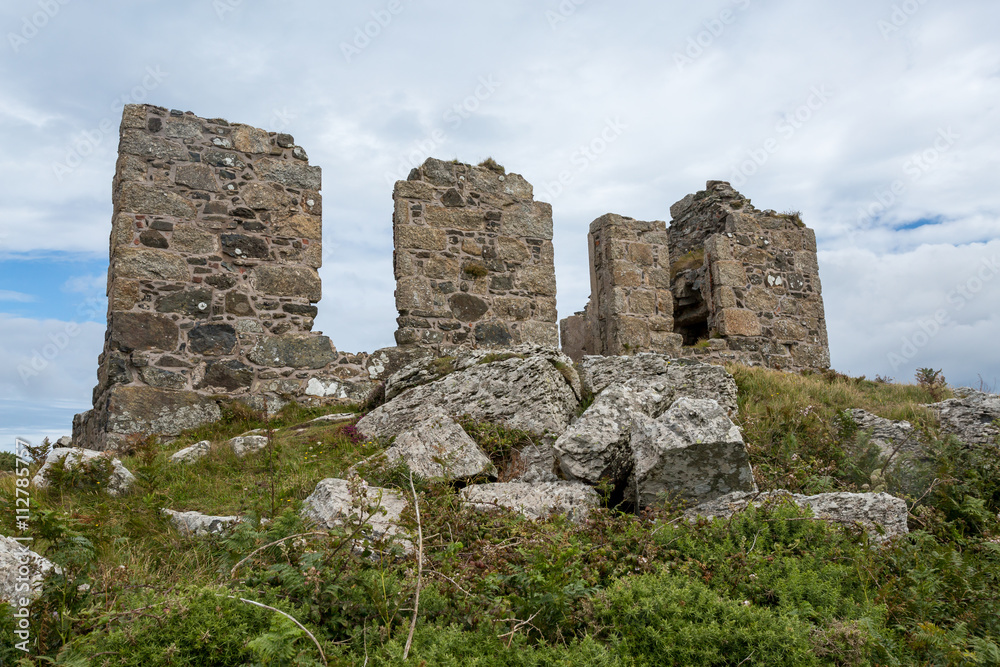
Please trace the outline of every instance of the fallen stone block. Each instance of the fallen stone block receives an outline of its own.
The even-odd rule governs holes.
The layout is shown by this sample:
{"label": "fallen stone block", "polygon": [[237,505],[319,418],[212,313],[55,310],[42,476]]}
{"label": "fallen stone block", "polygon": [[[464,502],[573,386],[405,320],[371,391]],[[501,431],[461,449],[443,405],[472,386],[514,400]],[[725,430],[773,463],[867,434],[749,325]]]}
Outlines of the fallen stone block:
{"label": "fallen stone block", "polygon": [[171,522],[181,535],[192,536],[203,536],[211,534],[221,534],[236,523],[243,519],[238,516],[217,516],[207,515],[194,511],[179,512],[164,508],[162,512],[170,517]]}
{"label": "fallen stone block", "polygon": [[101,459],[110,459],[111,472],[106,490],[109,495],[115,496],[125,493],[135,481],[135,477],[124,467],[119,459],[110,457],[108,453],[78,448],[55,448],[48,454],[44,463],[32,480],[32,484],[37,488],[46,488],[50,485],[49,474],[56,462],[62,461],[67,471],[77,470],[81,464],[95,464],[102,463]]}
{"label": "fallen stone block", "polygon": [[731,418],[737,414],[737,389],[734,378],[722,367],[693,361],[673,359],[666,355],[658,353],[640,353],[632,356],[585,356],[580,363],[581,377],[585,390],[598,395],[610,385],[632,382],[640,385],[645,382],[654,381],[662,382],[667,407],[677,398],[683,397],[715,400]]}
{"label": "fallen stone block", "polygon": [[241,458],[260,451],[268,447],[268,437],[261,435],[245,435],[232,438],[228,443],[237,457]]}
{"label": "fallen stone block", "polygon": [[847,526],[860,525],[868,532],[872,541],[881,544],[908,533],[907,519],[908,509],[905,501],[885,493],[865,493],[861,494],[841,492],[806,496],[782,490],[760,493],[735,492],[701,504],[686,511],[684,515],[690,519],[699,517],[727,519],[736,513],[744,511],[749,505],[771,505],[784,502],[792,502],[801,507],[810,507],[816,518],[835,522]]}
{"label": "fallen stone block", "polygon": [[429,480],[448,481],[472,478],[481,475],[496,475],[496,469],[486,455],[458,424],[439,408],[432,414],[411,428],[399,434],[392,445],[385,453],[390,462],[403,460],[413,473]]}
{"label": "fallen stone block", "polygon": [[177,452],[170,457],[170,462],[175,463],[192,464],[208,455],[211,449],[211,443],[206,440],[194,444]]}
{"label": "fallen stone block", "polygon": [[638,414],[633,422],[631,441],[633,468],[625,494],[626,499],[633,501],[638,508],[644,508],[666,497],[683,499],[692,502],[704,502],[735,491],[753,492],[757,490],[745,445],[739,430],[716,401],[707,399],[679,398],[660,418],[654,419]]}
{"label": "fallen stone block", "polygon": [[[399,519],[401,514],[408,504],[401,494],[394,490],[368,486],[367,483],[359,480],[357,498],[351,491],[350,482],[344,479],[328,478],[318,483],[314,491],[304,502],[302,513],[304,517],[316,523],[320,528],[330,529],[343,524],[348,520],[359,520],[371,525],[371,531],[365,535],[370,539],[381,539],[400,535]],[[352,515],[356,515],[355,519],[351,519]]]}
{"label": "fallen stone block", "polygon": [[582,522],[592,509],[601,503],[596,491],[587,485],[573,482],[558,481],[541,483],[500,483],[473,485],[462,489],[460,493],[463,501],[471,505],[478,511],[488,511],[503,508],[514,510],[532,520],[544,519],[553,514],[565,514],[571,521]]}

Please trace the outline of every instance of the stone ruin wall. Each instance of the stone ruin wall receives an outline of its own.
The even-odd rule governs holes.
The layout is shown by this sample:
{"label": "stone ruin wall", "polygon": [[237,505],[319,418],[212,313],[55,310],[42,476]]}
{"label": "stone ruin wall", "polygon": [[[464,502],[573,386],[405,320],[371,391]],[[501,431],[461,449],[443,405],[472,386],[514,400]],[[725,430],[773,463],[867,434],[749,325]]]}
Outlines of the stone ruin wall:
{"label": "stone ruin wall", "polygon": [[[654,351],[716,363],[730,361],[787,370],[829,368],[829,351],[814,232],[803,225],[797,214],[778,214],[773,211],[758,211],[726,182],[710,181],[704,191],[688,196],[671,206],[672,223],[665,231],[660,223],[648,223],[611,215],[600,218],[590,226],[592,297],[584,311],[562,321],[563,349],[576,360],[586,354],[613,354]],[[635,253],[626,242],[605,242],[602,254],[596,232],[612,230],[614,238],[629,239],[650,233],[650,224],[667,235],[656,247],[657,265],[647,264],[645,252]],[[672,297],[671,312],[666,311],[667,299],[658,299],[657,305],[664,304],[663,313],[651,313],[648,304],[641,308],[644,327],[637,320],[629,289],[644,294],[646,275],[656,288],[668,283]],[[670,318],[673,336],[665,335],[663,321]],[[669,247],[669,261],[662,260]]]}
{"label": "stone ruin wall", "polygon": [[585,355],[620,355],[640,351],[652,351],[676,355],[680,351],[681,337],[674,333],[673,298],[670,287],[668,238],[665,221],[646,222],[608,213],[591,223],[588,238],[592,296],[585,310],[561,321],[562,349],[575,358]]}
{"label": "stone ruin wall", "polygon": [[[393,224],[398,327],[395,348],[356,354],[339,353],[329,338],[311,331],[321,293],[322,233],[321,174],[289,135],[146,105],[125,107],[113,188],[114,209],[110,246],[108,325],[91,409],[74,419],[74,442],[92,449],[117,448],[136,434],[176,435],[182,430],[220,419],[226,401],[239,400],[258,410],[274,410],[287,402],[361,402],[388,375],[414,359],[447,352],[456,346],[505,347],[525,343],[558,346],[551,205],[534,201],[532,186],[520,176],[485,167],[430,159],[395,186]],[[653,351],[717,363],[732,361],[792,370],[829,367],[829,354],[813,232],[795,217],[757,210],[724,182],[709,182],[708,188],[673,205],[671,226],[608,214],[592,222],[588,239],[593,297],[584,311],[562,321],[562,348],[573,357]]]}
{"label": "stone ruin wall", "polygon": [[74,441],[95,449],[114,448],[133,433],[174,433],[220,417],[220,398],[239,398],[256,408],[274,407],[290,400],[356,399],[371,386],[368,355],[340,355],[327,337],[311,331],[322,289],[317,271],[322,262],[322,208],[320,167],[310,166],[305,152],[290,136],[147,105],[129,105],[124,110],[113,190],[114,209],[110,248],[108,326],[93,397],[94,408],[74,419]]}
{"label": "stone ruin wall", "polygon": [[521,175],[504,173],[499,169],[429,159],[406,180],[397,182],[394,189],[394,269],[397,285],[395,296],[398,313],[397,345],[428,348],[443,353],[454,346],[504,347],[528,342],[553,347],[558,346],[552,215],[551,205],[533,200],[533,188]]}

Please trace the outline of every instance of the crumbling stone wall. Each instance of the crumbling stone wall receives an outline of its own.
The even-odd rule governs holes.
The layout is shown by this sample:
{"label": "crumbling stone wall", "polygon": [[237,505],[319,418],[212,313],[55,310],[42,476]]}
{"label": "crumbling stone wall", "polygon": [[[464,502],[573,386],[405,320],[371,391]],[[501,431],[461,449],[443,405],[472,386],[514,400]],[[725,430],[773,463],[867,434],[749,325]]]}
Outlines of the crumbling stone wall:
{"label": "crumbling stone wall", "polygon": [[674,333],[673,300],[670,288],[668,237],[664,221],[647,222],[607,213],[591,223],[588,238],[591,275],[591,298],[584,311],[562,321],[561,334],[563,349],[576,359],[586,354],[617,355],[643,351],[679,353],[681,337]]}
{"label": "crumbling stone wall", "polygon": [[669,228],[676,327],[689,344],[698,332],[708,333],[701,344],[695,342],[694,354],[726,358],[725,350],[711,338],[724,338],[731,359],[782,369],[829,368],[829,348],[819,274],[815,233],[804,225],[797,213],[779,214],[772,210],[760,211],[726,182],[709,181],[704,191],[688,196],[670,208],[673,219]]}
{"label": "crumbling stone wall", "polygon": [[365,390],[367,355],[339,355],[328,337],[310,332],[322,292],[317,270],[322,262],[321,174],[289,135],[146,105],[129,105],[124,110],[113,190],[114,211],[110,247],[108,328],[93,398],[94,409],[74,419],[74,440],[96,449],[114,448],[133,433],[176,434],[182,429],[219,418],[222,398],[240,398],[257,408],[279,405],[290,399],[348,399]]}
{"label": "crumbling stone wall", "polygon": [[444,350],[456,345],[502,347],[524,343],[557,346],[556,301],[551,205],[533,200],[533,187],[520,175],[503,173],[502,169],[429,159],[419,168],[412,171],[407,181],[397,181],[394,191],[394,269],[397,285],[395,293],[399,327],[395,335],[398,345]]}
{"label": "crumbling stone wall", "polygon": [[[591,228],[592,298],[584,312],[562,321],[563,349],[576,360],[587,354],[618,354],[660,350],[681,357],[722,362],[731,361],[791,370],[829,367],[829,351],[814,232],[804,226],[798,215],[758,210],[726,182],[710,181],[704,191],[689,195],[671,207],[672,221],[663,238],[646,223],[611,215],[598,219]],[[655,238],[655,264],[648,264],[646,251],[636,252],[628,242],[645,234]],[[658,313],[650,314],[644,293],[651,285],[661,292],[665,283],[671,289],[672,301],[657,296]],[[634,321],[633,293],[638,295],[650,338]],[[664,321],[669,319],[672,337],[663,332]],[[650,275],[650,285],[641,282],[640,276]]]}

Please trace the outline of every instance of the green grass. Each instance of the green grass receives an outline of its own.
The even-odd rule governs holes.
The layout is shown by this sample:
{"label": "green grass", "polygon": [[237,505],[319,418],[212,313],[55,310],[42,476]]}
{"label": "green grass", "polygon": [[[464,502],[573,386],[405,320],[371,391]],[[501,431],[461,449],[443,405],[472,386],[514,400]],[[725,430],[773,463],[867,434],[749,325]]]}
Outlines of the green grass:
{"label": "green grass", "polygon": [[678,274],[690,270],[699,268],[703,266],[705,261],[705,252],[704,248],[699,248],[690,251],[671,263],[670,268],[670,278],[672,282]]}
{"label": "green grass", "polygon": [[[882,549],[872,546],[863,532],[811,519],[807,510],[785,505],[751,510],[728,521],[688,523],[670,506],[652,507],[637,516],[599,508],[580,526],[559,517],[533,523],[512,512],[478,514],[460,503],[455,487],[413,479],[419,499],[424,559],[416,632],[407,661],[402,658],[413,612],[416,564],[397,544],[354,542],[356,525],[273,543],[311,530],[298,515],[302,500],[322,478],[344,476],[349,467],[385,447],[358,438],[347,424],[305,424],[323,410],[289,409],[275,419],[274,450],[238,460],[224,445],[228,438],[265,423],[236,407],[223,423],[186,434],[168,446],[141,444],[122,462],[140,478],[133,493],[112,499],[84,485],[32,491],[34,547],[63,566],[63,575],[51,577],[30,615],[34,652],[65,665],[322,665],[314,642],[282,614],[232,599],[255,600],[295,617],[317,638],[330,665],[662,665],[983,665],[1000,663],[1000,531],[1000,447],[965,448],[937,437],[930,416],[920,404],[929,400],[928,388],[872,382],[825,372],[802,376],[731,365],[740,390],[738,416],[761,487],[811,491],[856,489],[853,449],[861,439],[837,415],[855,406],[892,419],[908,418],[937,443],[926,473],[941,480],[923,499],[893,486],[913,507],[910,536]],[[268,517],[269,524],[243,523],[226,537],[182,538],[160,515],[160,508]],[[536,439],[501,425],[462,420],[465,428],[499,466],[512,463],[514,450]],[[186,443],[208,438],[214,442],[210,456],[190,466],[169,464],[166,458]],[[14,476],[0,477],[0,533],[13,534]],[[390,486],[412,499],[408,471],[399,467],[373,472],[370,482]],[[0,632],[12,637],[11,609],[0,607]],[[0,646],[0,661],[11,665],[22,656],[6,643]],[[402,515],[405,528],[416,529],[413,507]],[[256,550],[260,550],[231,577],[230,568]],[[272,512],[270,490],[273,479],[277,508]]]}

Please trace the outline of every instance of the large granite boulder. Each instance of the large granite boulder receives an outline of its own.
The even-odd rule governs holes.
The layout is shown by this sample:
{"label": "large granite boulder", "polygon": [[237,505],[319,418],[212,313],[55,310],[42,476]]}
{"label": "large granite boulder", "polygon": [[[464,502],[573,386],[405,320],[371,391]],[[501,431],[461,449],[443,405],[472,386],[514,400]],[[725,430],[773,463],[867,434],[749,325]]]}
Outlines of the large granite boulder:
{"label": "large granite boulder", "polygon": [[961,388],[955,391],[957,397],[927,406],[939,417],[941,429],[944,433],[956,436],[959,441],[969,444],[996,444],[1000,438],[1000,429],[996,424],[1000,417],[1000,395],[986,393],[965,388]]}
{"label": "large granite boulder", "polygon": [[419,421],[430,408],[437,407],[453,418],[468,415],[475,419],[503,424],[509,427],[524,430],[553,441],[567,428],[578,405],[578,395],[573,386],[576,375],[569,358],[554,351],[539,351],[481,354],[466,356],[456,362],[456,370],[427,384],[410,387],[360,420],[356,429],[366,437],[394,437]]}
{"label": "large granite boulder", "polygon": [[753,492],[757,490],[745,445],[739,430],[716,401],[708,399],[679,398],[660,417],[653,419],[640,414],[634,417],[630,442],[633,465],[625,496],[639,507],[645,507],[665,497],[678,498],[691,502],[704,502],[735,491]]}
{"label": "large granite boulder", "polygon": [[496,470],[490,460],[477,444],[468,435],[463,428],[440,409],[436,409],[427,418],[399,434],[392,445],[385,453],[389,461],[403,460],[413,473],[429,480],[448,481],[471,478],[480,475],[496,475]]}
{"label": "large granite boulder", "polygon": [[555,442],[553,448],[561,470],[568,479],[583,481],[594,486],[603,480],[620,480],[627,476],[631,469],[631,445],[632,423],[636,416],[643,413],[640,392],[623,384],[616,384],[605,389],[588,408]]}
{"label": "large granite boulder", "polygon": [[54,567],[53,563],[31,550],[23,543],[8,537],[0,536],[0,599],[17,607],[26,606],[21,604],[22,600],[30,602],[39,596],[37,588],[46,573]]}
{"label": "large granite boulder", "polygon": [[543,519],[553,514],[565,514],[570,520],[579,522],[585,519],[591,509],[599,505],[600,500],[596,492],[591,486],[573,482],[557,481],[541,483],[501,483],[474,485],[464,488],[460,493],[463,500],[479,511],[490,511],[500,507],[515,510],[532,520]]}
{"label": "large granite boulder", "polygon": [[111,457],[108,453],[78,448],[54,448],[47,456],[45,461],[32,480],[32,484],[37,488],[47,488],[50,484],[49,475],[57,462],[62,461],[66,471],[78,470],[83,465],[92,466],[108,464],[110,468],[110,474],[106,491],[110,495],[115,496],[125,493],[135,481],[134,475],[124,467],[119,459]]}
{"label": "large granite boulder", "polygon": [[681,397],[711,399],[716,401],[731,418],[737,413],[737,387],[734,379],[723,367],[687,360],[677,360],[663,354],[647,352],[628,356],[585,356],[580,363],[581,379],[585,390],[598,395],[610,385],[624,384],[630,381],[641,384],[645,381],[662,382],[666,405]]}
{"label": "large granite boulder", "polygon": [[860,525],[868,532],[873,542],[882,543],[908,533],[907,519],[908,511],[905,501],[885,493],[865,493],[861,494],[841,492],[806,496],[782,490],[761,493],[734,492],[689,509],[685,514],[690,519],[701,516],[711,519],[717,517],[728,518],[752,505],[774,504],[784,502],[793,502],[801,507],[810,507],[815,517],[850,526]]}
{"label": "large granite boulder", "polygon": [[342,524],[353,515],[371,526],[371,531],[366,537],[377,539],[396,536],[400,533],[399,522],[401,514],[408,504],[401,494],[394,490],[368,486],[366,482],[356,480],[357,493],[352,493],[351,482],[345,479],[329,478],[318,483],[313,493],[305,499],[302,515],[326,530]]}

